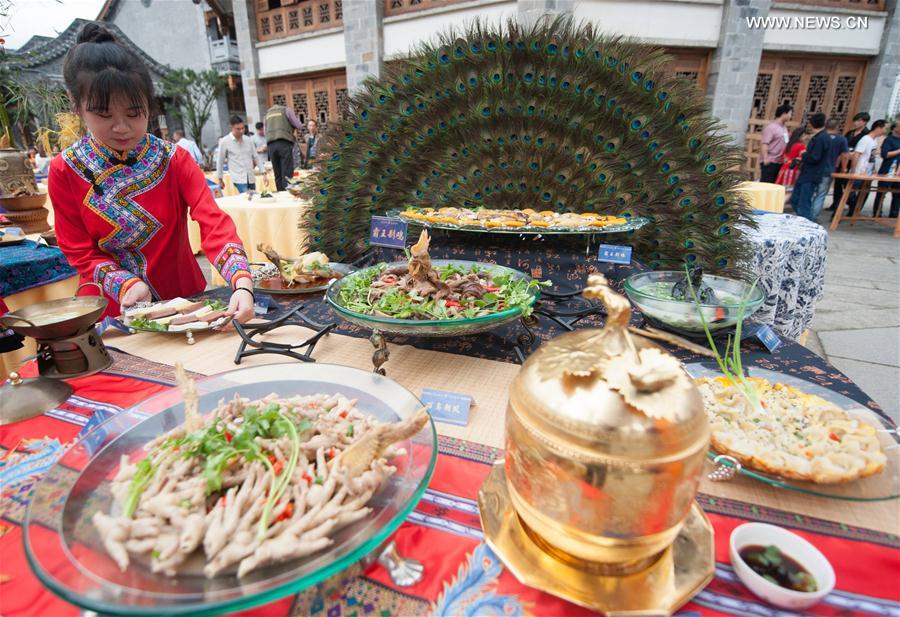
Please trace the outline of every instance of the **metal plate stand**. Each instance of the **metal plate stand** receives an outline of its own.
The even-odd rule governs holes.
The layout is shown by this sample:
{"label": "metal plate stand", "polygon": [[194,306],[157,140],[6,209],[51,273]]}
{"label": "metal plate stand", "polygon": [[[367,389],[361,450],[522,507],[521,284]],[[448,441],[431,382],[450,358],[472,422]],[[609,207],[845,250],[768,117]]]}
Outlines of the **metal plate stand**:
{"label": "metal plate stand", "polygon": [[[263,354],[274,354],[281,355],[305,362],[314,362],[312,355],[315,347],[321,338],[336,327],[336,323],[320,324],[311,320],[302,313],[304,306],[300,305],[282,316],[262,324],[241,324],[234,320],[234,326],[241,339],[234,361],[235,364],[240,364],[243,358]],[[258,341],[253,338],[281,327],[290,325],[306,327],[315,330],[315,334],[300,343],[292,344]]]}
{"label": "metal plate stand", "polygon": [[[519,363],[523,363],[532,350],[537,337],[535,333],[535,328],[539,323],[541,316],[551,320],[566,331],[573,331],[577,323],[586,317],[593,315],[605,316],[606,312],[602,304],[589,301],[581,296],[583,289],[562,293],[542,291],[541,298],[534,308],[532,314],[527,317],[522,317],[519,321],[523,331],[517,338],[517,343],[514,349]],[[566,306],[567,303],[577,303],[582,306]]]}

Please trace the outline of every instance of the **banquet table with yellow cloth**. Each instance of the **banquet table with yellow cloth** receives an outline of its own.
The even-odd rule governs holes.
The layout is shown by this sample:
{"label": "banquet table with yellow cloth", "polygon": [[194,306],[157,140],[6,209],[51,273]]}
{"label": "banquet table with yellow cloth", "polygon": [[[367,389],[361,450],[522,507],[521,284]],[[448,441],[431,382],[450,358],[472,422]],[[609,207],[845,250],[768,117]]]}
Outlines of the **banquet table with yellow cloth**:
{"label": "banquet table with yellow cloth", "polygon": [[[274,193],[272,198],[261,198],[257,193],[250,198],[245,194],[219,198],[215,201],[233,220],[251,261],[266,261],[265,256],[256,248],[259,243],[270,244],[280,255],[293,256],[297,255],[299,245],[304,236],[300,226],[300,218],[308,205],[308,201],[295,198],[286,192]],[[189,220],[189,241],[194,254],[201,252],[201,239],[199,226],[194,220]]]}
{"label": "banquet table with yellow cloth", "polygon": [[745,195],[749,209],[780,213],[784,211],[786,191],[784,186],[771,183],[749,181],[739,184],[735,189]]}

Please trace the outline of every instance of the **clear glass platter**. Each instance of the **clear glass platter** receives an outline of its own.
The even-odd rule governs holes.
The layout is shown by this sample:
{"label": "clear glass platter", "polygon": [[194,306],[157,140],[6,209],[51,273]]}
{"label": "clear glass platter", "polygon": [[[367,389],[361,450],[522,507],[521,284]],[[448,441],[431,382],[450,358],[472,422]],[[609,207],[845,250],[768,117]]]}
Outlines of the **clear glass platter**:
{"label": "clear glass platter", "polygon": [[[398,443],[407,453],[391,460],[397,471],[371,500],[369,515],[332,535],[334,543],[327,549],[304,558],[265,567],[239,580],[234,574],[211,578],[181,574],[174,578],[152,573],[148,567],[134,562],[122,573],[102,546],[90,519],[96,511],[110,512],[111,502],[108,481],[117,472],[121,455],[138,452],[147,442],[183,423],[184,407],[180,392],[175,388],[150,398],[106,421],[74,444],[38,483],[25,516],[23,537],[27,560],[42,583],[70,603],[102,614],[133,615],[207,615],[230,612],[270,602],[312,586],[345,569],[381,545],[405,519],[418,502],[432,474],[437,455],[436,432],[432,421],[410,440]],[[357,409],[384,422],[395,422],[416,412],[422,405],[414,395],[394,381],[374,373],[337,365],[288,363],[240,369],[197,381],[201,413],[207,414],[222,400],[238,394],[255,400],[274,392],[282,396],[340,393],[357,401]]]}
{"label": "clear glass platter", "polygon": [[533,226],[511,227],[487,227],[441,222],[433,222],[404,217],[401,210],[390,210],[385,216],[401,219],[409,224],[430,229],[437,229],[478,233],[495,234],[559,235],[579,235],[608,234],[628,232],[639,229],[650,221],[645,217],[629,217],[628,223],[598,227],[589,226],[574,228],[558,228]]}
{"label": "clear glass platter", "polygon": [[[432,320],[400,319],[359,313],[351,310],[342,305],[340,295],[341,289],[356,276],[365,276],[370,269],[379,266],[371,266],[334,281],[328,288],[325,295],[327,301],[341,317],[351,323],[368,329],[391,334],[432,337],[459,336],[488,331],[515,320],[521,316],[522,311],[519,307],[507,309],[487,315],[471,318]],[[519,280],[531,280],[530,276],[518,270],[494,264],[460,260],[431,260],[434,267],[453,265],[468,269],[473,266],[490,271],[495,275],[510,274]],[[534,290],[528,305],[533,306],[540,296],[540,291]],[[405,265],[405,261],[390,265]]]}
{"label": "clear glass platter", "polygon": [[[254,290],[261,293],[277,295],[292,295],[317,293],[326,290],[332,279],[328,279],[324,283],[302,287],[269,287],[262,285],[269,278],[259,281],[254,279]],[[329,265],[333,271],[345,276],[355,271],[357,268],[349,264],[335,263],[330,263]],[[256,264],[250,264],[252,268]],[[277,281],[282,282],[280,278]]]}
{"label": "clear glass platter", "polygon": [[[851,417],[867,423],[878,430],[878,436],[887,458],[885,469],[877,474],[842,484],[820,484],[787,479],[743,466],[740,471],[741,475],[776,487],[827,498],[852,501],[881,501],[900,498],[900,445],[895,426],[887,420],[853,400],[818,384],[784,373],[753,367],[747,370],[749,376],[765,379],[772,383],[781,383],[793,387],[831,402],[847,412]],[[705,363],[693,363],[685,366],[686,371],[694,378],[722,376],[721,372]],[[708,454],[710,461],[720,454],[711,448]]]}

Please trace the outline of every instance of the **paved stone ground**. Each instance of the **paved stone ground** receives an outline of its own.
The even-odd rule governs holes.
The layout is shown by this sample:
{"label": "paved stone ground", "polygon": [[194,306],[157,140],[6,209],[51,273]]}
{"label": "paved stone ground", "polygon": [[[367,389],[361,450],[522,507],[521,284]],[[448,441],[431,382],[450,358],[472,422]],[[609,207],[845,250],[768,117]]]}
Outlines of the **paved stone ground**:
{"label": "paved stone ground", "polygon": [[[853,227],[843,222],[840,228],[829,235],[825,295],[818,306],[806,346],[850,377],[896,420],[900,422],[900,239],[893,238],[891,229],[868,223],[860,223]],[[201,254],[197,261],[210,281],[210,265]],[[825,211],[818,222],[828,226],[830,213]]]}
{"label": "paved stone ground", "polygon": [[[859,223],[853,227],[843,221],[838,230],[829,233],[829,239],[824,299],[817,305],[807,346],[851,378],[896,421],[900,420],[900,238],[892,238],[892,229],[872,223]],[[830,212],[824,211],[818,221],[825,226],[829,224]]]}

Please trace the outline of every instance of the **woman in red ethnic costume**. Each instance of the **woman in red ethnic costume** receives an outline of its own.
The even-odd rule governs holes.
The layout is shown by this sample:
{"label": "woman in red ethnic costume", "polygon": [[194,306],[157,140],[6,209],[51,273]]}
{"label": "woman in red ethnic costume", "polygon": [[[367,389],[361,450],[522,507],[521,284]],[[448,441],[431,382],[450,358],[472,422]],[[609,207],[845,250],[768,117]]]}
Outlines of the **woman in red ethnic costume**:
{"label": "woman in red ethnic costume", "polygon": [[205,279],[190,249],[187,227],[188,214],[200,225],[203,250],[219,273],[234,289],[227,312],[243,323],[253,316],[253,293],[246,255],[231,218],[216,205],[200,169],[187,151],[146,132],[154,100],[153,85],[147,68],[104,27],[90,22],[81,30],[76,45],[67,52],[63,72],[71,102],[89,133],[51,162],[48,181],[58,243],[71,265],[79,271],[81,282],[98,282],[111,304],[104,315],[118,315],[121,308],[137,303],[197,294],[205,289]]}

